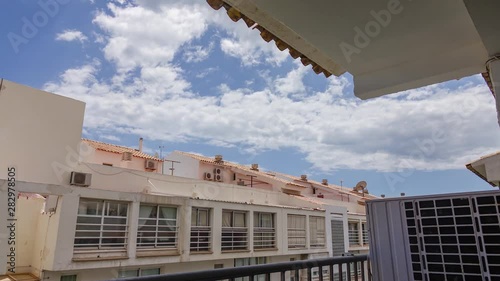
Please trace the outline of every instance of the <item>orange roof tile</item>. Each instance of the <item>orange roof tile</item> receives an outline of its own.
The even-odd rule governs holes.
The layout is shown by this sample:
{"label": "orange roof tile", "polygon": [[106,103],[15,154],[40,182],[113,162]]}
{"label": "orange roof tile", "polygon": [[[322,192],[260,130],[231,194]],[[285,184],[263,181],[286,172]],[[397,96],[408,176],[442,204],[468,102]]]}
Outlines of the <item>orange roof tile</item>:
{"label": "orange roof tile", "polygon": [[93,140],[87,139],[82,139],[82,141],[90,146],[95,149],[108,152],[121,154],[125,152],[131,152],[134,157],[138,157],[141,158],[154,160],[158,161],[163,162],[163,160],[157,157],[152,156],[143,152],[137,150],[133,148],[111,144]]}

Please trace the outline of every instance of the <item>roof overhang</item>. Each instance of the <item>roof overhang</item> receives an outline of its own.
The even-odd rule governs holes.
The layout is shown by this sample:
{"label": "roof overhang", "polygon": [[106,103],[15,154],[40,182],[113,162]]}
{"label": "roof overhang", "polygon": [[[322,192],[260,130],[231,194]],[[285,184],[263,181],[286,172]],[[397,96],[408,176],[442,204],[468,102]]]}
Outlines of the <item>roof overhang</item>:
{"label": "roof overhang", "polygon": [[480,73],[486,73],[485,63],[494,55],[500,53],[500,18],[498,14],[500,7],[500,1],[451,0],[445,1],[375,0],[343,1],[261,0],[207,0],[213,8],[225,7],[230,17],[235,21],[243,19],[249,27],[258,29],[264,39],[269,42],[273,39],[279,49],[283,50],[287,49],[294,58],[300,57],[305,65],[312,65],[314,71],[319,73],[340,75],[347,71],[354,76],[354,92],[357,97],[366,99]]}
{"label": "roof overhang", "polygon": [[477,160],[466,165],[467,169],[468,169],[493,186],[500,186],[500,152],[484,156]]}

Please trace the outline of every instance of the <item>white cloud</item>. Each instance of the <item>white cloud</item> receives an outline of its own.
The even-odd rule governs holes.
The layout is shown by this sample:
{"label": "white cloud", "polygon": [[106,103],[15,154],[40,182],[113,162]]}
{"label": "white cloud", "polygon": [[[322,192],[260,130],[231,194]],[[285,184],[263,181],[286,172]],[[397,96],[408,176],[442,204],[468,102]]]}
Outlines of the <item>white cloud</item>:
{"label": "white cloud", "polygon": [[492,96],[484,85],[470,85],[452,90],[437,85],[423,90],[432,94],[420,99],[416,98],[414,90],[402,95],[399,99],[382,98],[366,101],[338,97],[348,84],[344,78],[332,78],[327,91],[314,93],[299,99],[275,94],[271,87],[257,91],[247,88],[232,89],[227,86],[220,86],[218,96],[176,95],[164,95],[162,100],[156,98],[157,91],[164,91],[155,87],[144,87],[136,81],[118,86],[112,86],[95,78],[98,70],[95,66],[87,65],[80,68],[69,70],[61,76],[61,81],[47,84],[46,90],[70,96],[87,102],[86,127],[92,129],[113,129],[118,133],[132,133],[152,139],[171,141],[206,141],[226,147],[236,145],[252,152],[289,147],[297,149],[304,153],[315,168],[326,171],[342,168],[392,171],[409,167],[420,170],[462,168],[464,159],[473,158],[495,149],[499,133],[496,127],[494,106],[491,102]]}
{"label": "white cloud", "polygon": [[221,27],[225,29],[228,32],[229,36],[222,38],[220,42],[220,49],[226,54],[241,59],[242,64],[245,66],[250,66],[265,63],[270,63],[275,65],[279,65],[289,57],[287,50],[282,52],[275,46],[274,41],[268,43],[261,38],[258,31],[256,30],[249,29],[242,20],[236,23],[232,22],[228,19],[218,20]]}
{"label": "white cloud", "polygon": [[184,48],[184,52],[183,57],[186,62],[200,62],[208,58],[208,57],[214,46],[214,42],[211,42],[206,48],[202,46],[199,45],[195,46],[189,46]]}
{"label": "white cloud", "polygon": [[81,31],[68,29],[62,32],[57,34],[56,36],[56,40],[59,41],[65,41],[69,42],[77,40],[78,41],[81,43],[82,43],[88,39]]}
{"label": "white cloud", "polygon": [[121,139],[117,136],[113,135],[100,135],[99,137],[103,139],[110,140],[110,141],[119,142],[120,140]]}
{"label": "white cloud", "polygon": [[[267,43],[261,39],[257,31],[248,29],[244,24],[230,22],[224,12],[215,12],[199,1],[139,1],[140,6],[130,5],[124,2],[122,6],[109,5],[109,10],[98,13],[94,22],[102,31],[105,46],[103,50],[106,61],[95,61],[65,71],[58,80],[45,84],[46,90],[82,100],[87,103],[85,128],[90,131],[101,131],[107,134],[135,134],[149,139],[176,142],[201,142],[223,147],[237,147],[250,153],[283,148],[292,148],[303,152],[316,169],[327,171],[342,168],[391,171],[407,168],[422,170],[461,168],[467,160],[497,149],[500,132],[497,127],[492,95],[483,83],[462,83],[460,87],[448,88],[444,85],[437,85],[366,101],[359,100],[345,93],[351,86],[346,78],[329,78],[326,89],[313,91],[304,81],[304,75],[312,70],[297,63],[283,75],[274,77],[264,70],[259,73],[266,83],[245,83],[241,89],[221,84],[216,93],[209,92],[193,93],[189,82],[185,80],[183,67],[171,62],[184,46],[192,46],[194,39],[201,38],[211,24],[222,31],[221,48],[225,54],[239,58],[243,65],[265,64],[270,67],[280,64],[288,56],[286,52],[279,52],[273,43]],[[101,68],[110,61],[117,69],[110,79],[100,77]],[[259,79],[255,71],[240,79],[248,81]],[[218,71],[222,65],[200,71],[200,77],[211,71]]]}
{"label": "white cloud", "polygon": [[119,7],[113,4],[108,4],[109,14],[103,11],[99,12],[93,22],[102,29],[109,37],[103,51],[107,60],[113,61],[121,72],[126,72],[138,67],[153,67],[171,62],[180,46],[189,41],[200,36],[207,28],[207,24],[202,20],[204,15],[196,6],[159,6],[156,11],[139,6],[133,6]]}

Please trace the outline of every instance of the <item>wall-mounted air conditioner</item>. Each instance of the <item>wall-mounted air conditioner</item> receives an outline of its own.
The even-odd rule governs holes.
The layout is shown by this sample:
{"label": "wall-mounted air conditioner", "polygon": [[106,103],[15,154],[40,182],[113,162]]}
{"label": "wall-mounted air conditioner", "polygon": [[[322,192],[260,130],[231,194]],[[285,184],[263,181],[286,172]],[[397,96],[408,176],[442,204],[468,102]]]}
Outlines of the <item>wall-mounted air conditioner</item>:
{"label": "wall-mounted air conditioner", "polygon": [[156,170],[156,163],[157,165],[156,161],[148,159],[145,162],[145,168],[148,170]]}
{"label": "wall-mounted air conditioner", "polygon": [[213,180],[213,175],[211,173],[207,172],[205,172],[204,175],[204,180],[208,180],[211,181]]}
{"label": "wall-mounted air conditioner", "polygon": [[426,196],[390,198],[367,201],[367,210],[369,229],[370,257],[373,270],[373,281],[395,280],[404,281],[422,280],[429,281],[440,280],[500,280],[500,191],[488,191],[486,192],[462,193]]}
{"label": "wall-mounted air conditioner", "polygon": [[74,172],[75,171],[71,172],[70,181],[70,185],[82,186],[85,187],[90,186],[91,182],[92,175],[88,173]]}
{"label": "wall-mounted air conditioner", "polygon": [[223,178],[222,177],[222,169],[220,168],[215,168],[213,173],[214,175],[214,181],[222,182]]}
{"label": "wall-mounted air conditioner", "polygon": [[133,156],[133,153],[128,151],[124,152],[122,154],[122,161],[131,161]]}

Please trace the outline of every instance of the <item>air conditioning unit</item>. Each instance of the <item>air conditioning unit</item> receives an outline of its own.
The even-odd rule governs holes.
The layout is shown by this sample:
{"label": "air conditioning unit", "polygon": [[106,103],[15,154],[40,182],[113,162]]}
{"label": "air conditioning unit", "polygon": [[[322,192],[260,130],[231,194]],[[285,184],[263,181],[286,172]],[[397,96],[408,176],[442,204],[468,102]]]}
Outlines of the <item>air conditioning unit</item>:
{"label": "air conditioning unit", "polygon": [[70,185],[81,186],[85,187],[90,186],[91,182],[91,179],[92,175],[88,173],[74,172],[75,171],[71,172],[70,183]]}
{"label": "air conditioning unit", "polygon": [[208,180],[211,181],[213,180],[213,175],[211,173],[207,172],[205,172],[204,175],[204,180]]}
{"label": "air conditioning unit", "polygon": [[125,151],[127,152],[123,152],[122,155],[122,161],[131,161],[133,156],[133,153],[129,151]]}
{"label": "air conditioning unit", "polygon": [[145,162],[145,168],[148,170],[156,170],[156,163],[157,165],[156,161],[148,159]]}
{"label": "air conditioning unit", "polygon": [[222,180],[222,169],[220,168],[215,168],[213,173],[214,175],[214,181],[222,182],[223,178]]}
{"label": "air conditioning unit", "polygon": [[412,197],[387,198],[367,201],[367,214],[368,218],[370,254],[374,281],[398,280],[403,281],[424,280],[428,281],[439,280],[500,280],[500,226],[499,222],[500,214],[500,191],[487,191],[485,192],[461,193]]}

